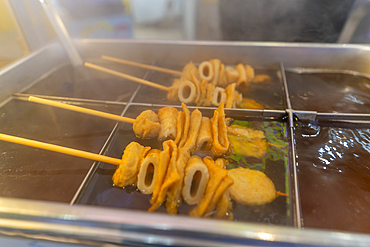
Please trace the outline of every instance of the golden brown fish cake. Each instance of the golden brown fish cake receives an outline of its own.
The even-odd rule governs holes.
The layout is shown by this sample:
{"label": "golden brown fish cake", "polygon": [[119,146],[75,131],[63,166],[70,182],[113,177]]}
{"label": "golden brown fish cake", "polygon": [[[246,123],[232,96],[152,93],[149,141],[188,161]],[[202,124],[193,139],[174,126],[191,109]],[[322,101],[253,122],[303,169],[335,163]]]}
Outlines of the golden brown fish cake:
{"label": "golden brown fish cake", "polygon": [[178,109],[171,107],[165,107],[158,110],[158,116],[161,127],[158,137],[159,140],[163,140],[168,138],[171,139],[176,139],[177,123]]}
{"label": "golden brown fish cake", "polygon": [[212,119],[211,118],[212,130],[213,139],[212,152],[213,152],[215,156],[220,156],[224,155],[229,151],[230,143],[227,134],[227,126],[225,116],[224,108],[224,104],[222,102],[219,107],[214,111],[214,115]]}
{"label": "golden brown fish cake", "polygon": [[167,94],[167,99],[171,100],[172,101],[177,101],[178,99],[178,93],[180,86],[182,83],[183,82],[179,79],[175,79]]}
{"label": "golden brown fish cake", "polygon": [[153,193],[150,203],[151,201],[152,207],[147,211],[151,212],[155,211],[157,209],[162,205],[165,200],[167,193],[167,192],[171,187],[174,184],[180,181],[180,175],[177,169],[177,164],[178,150],[176,144],[173,142],[169,141],[168,143],[170,159],[165,177],[162,184],[161,185],[160,189],[156,195]]}
{"label": "golden brown fish cake", "polygon": [[191,115],[190,126],[188,134],[188,138],[185,144],[184,143],[184,147],[187,147],[190,151],[191,153],[196,147],[196,142],[198,137],[199,131],[201,127],[202,117],[202,113],[197,109],[195,109],[192,113]]}
{"label": "golden brown fish cake", "polygon": [[201,127],[200,128],[197,140],[197,149],[208,151],[211,149],[213,141],[212,134],[212,128],[210,120],[208,117],[202,117]]}
{"label": "golden brown fish cake", "polygon": [[151,138],[159,135],[161,129],[161,125],[159,121],[158,115],[154,112],[150,110],[145,110],[147,111],[144,111],[138,116],[133,124],[133,129],[136,135],[137,136],[141,138]]}
{"label": "golden brown fish cake", "polygon": [[229,188],[232,198],[238,203],[249,205],[261,205],[270,203],[275,200],[277,196],[275,187],[272,181],[263,173],[259,171],[253,170],[246,168],[239,167],[239,168],[229,170],[228,175],[234,180],[234,184]]}
{"label": "golden brown fish cake", "polygon": [[121,187],[132,185],[136,183],[139,166],[141,159],[144,158],[151,148],[152,147],[145,147],[136,142],[131,142],[125,149],[122,158],[121,162],[119,166],[116,170],[112,178],[115,185]]}

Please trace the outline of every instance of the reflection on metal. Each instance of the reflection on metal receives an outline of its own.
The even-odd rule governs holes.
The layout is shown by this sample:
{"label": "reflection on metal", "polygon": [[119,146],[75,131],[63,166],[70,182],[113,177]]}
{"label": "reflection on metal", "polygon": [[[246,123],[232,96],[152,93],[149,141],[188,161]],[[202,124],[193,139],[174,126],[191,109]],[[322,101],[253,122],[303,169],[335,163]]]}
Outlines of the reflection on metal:
{"label": "reflection on metal", "polygon": [[83,62],[78,52],[74,46],[70,37],[60,17],[52,5],[48,0],[43,0],[41,1],[40,1],[51,24],[57,34],[59,39],[69,58],[73,66],[81,66]]}

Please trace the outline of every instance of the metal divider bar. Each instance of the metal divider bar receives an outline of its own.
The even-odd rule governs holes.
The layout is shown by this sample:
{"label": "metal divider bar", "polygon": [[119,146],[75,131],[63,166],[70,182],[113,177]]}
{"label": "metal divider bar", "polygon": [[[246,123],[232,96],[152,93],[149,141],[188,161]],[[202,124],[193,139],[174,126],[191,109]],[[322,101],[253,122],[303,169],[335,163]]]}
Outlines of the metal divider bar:
{"label": "metal divider bar", "polygon": [[297,170],[296,155],[295,151],[294,132],[294,119],[293,112],[291,109],[287,109],[288,114],[289,118],[289,129],[290,133],[291,155],[291,161],[293,169],[293,178],[294,188],[295,208],[296,222],[295,222],[297,229],[301,229],[302,225],[301,212],[301,207],[299,191],[299,187]]}
{"label": "metal divider bar", "polygon": [[290,98],[288,90],[288,87],[286,79],[285,70],[283,63],[284,62],[280,62],[280,67],[281,79],[283,83],[283,89],[286,101],[286,108],[288,109],[292,109],[291,102],[290,103]]}
{"label": "metal divider bar", "polygon": [[[95,161],[88,172],[77,191],[76,192],[70,203],[70,205],[71,205],[75,204],[78,200],[81,194],[87,183],[95,172],[101,162]],[[107,151],[112,143],[115,135],[123,123],[116,123],[114,127],[103,146],[99,153],[99,154],[104,155]],[[128,108],[135,97],[137,93],[141,87],[141,85],[138,85],[137,89],[136,89],[120,116],[124,116]],[[143,78],[144,79],[149,79],[149,78],[153,72],[154,71],[147,71]]]}

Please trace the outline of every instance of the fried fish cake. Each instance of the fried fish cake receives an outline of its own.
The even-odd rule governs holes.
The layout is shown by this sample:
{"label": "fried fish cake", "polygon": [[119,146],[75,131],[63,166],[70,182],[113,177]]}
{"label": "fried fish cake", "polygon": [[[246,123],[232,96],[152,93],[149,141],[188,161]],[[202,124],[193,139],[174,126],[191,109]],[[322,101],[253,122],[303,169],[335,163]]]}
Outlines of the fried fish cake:
{"label": "fried fish cake", "polygon": [[228,175],[234,180],[234,184],[229,188],[232,198],[238,203],[249,205],[261,205],[270,203],[275,200],[277,196],[275,187],[272,181],[263,173],[259,171],[253,170],[246,168],[239,167],[239,168],[229,170]]}

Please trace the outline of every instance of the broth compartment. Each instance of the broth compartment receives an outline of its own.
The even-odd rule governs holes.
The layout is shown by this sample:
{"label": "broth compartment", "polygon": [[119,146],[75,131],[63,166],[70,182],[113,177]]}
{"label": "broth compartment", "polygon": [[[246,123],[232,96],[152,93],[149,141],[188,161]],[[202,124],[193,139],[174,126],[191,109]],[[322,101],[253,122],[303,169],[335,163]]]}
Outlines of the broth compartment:
{"label": "broth compartment", "polygon": [[[238,204],[233,201],[233,213],[235,221],[250,222],[257,222],[275,225],[293,225],[292,196],[289,180],[290,176],[288,167],[287,154],[288,143],[286,133],[286,127],[284,123],[273,121],[251,119],[247,120],[238,120],[233,121],[232,126],[237,127],[243,132],[241,135],[228,135],[234,146],[234,153],[223,157],[229,161],[227,169],[243,167],[264,172],[273,182],[277,191],[288,194],[288,197],[283,196],[279,196],[271,203],[259,206],[249,206]],[[84,189],[80,195],[76,203],[83,204],[139,210],[147,211],[151,206],[150,201],[151,195],[145,195],[140,192],[133,186],[128,186],[124,188],[113,186],[112,176],[116,169],[115,166],[103,163],[100,163],[95,172],[90,178]],[[162,150],[162,143],[155,138],[145,140],[137,138],[132,130],[132,125],[128,124],[122,124],[110,146],[106,154],[112,157],[121,158],[123,150],[130,142],[135,141],[145,146],[149,146]],[[158,112],[159,107],[147,107],[136,105],[131,105],[124,116],[135,118],[143,111],[148,109]],[[180,215],[187,215],[196,205],[191,206],[182,201],[178,209]],[[203,116],[212,117],[213,113],[213,109],[202,109]],[[205,151],[195,151],[195,155],[202,157],[208,156],[209,152]],[[167,213],[163,205],[154,212]],[[245,140],[247,135],[249,139],[248,143]],[[192,112],[196,108],[188,108]]]}
{"label": "broth compartment", "polygon": [[369,210],[370,204],[370,125],[340,124],[310,123],[296,128],[295,136],[297,152],[299,188],[300,192],[304,227],[309,228],[324,228],[334,230],[362,232],[363,233],[370,233],[370,214]]}
{"label": "broth compartment", "polygon": [[[72,199],[90,168],[93,161],[76,157],[31,147],[0,141],[0,175],[1,181],[0,196],[5,197],[69,203]],[[0,133],[16,136],[96,153],[98,153],[110,134],[115,124],[114,121],[43,105],[13,99],[0,108]],[[125,106],[105,106],[93,104],[79,104],[83,107],[108,112],[114,114],[120,114]]]}
{"label": "broth compartment", "polygon": [[[363,77],[349,74],[333,73],[305,73],[299,74],[290,72],[286,72],[286,76],[293,109],[323,112],[354,113],[368,113],[370,109],[370,79]],[[330,91],[330,97],[327,96]]]}

